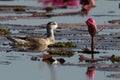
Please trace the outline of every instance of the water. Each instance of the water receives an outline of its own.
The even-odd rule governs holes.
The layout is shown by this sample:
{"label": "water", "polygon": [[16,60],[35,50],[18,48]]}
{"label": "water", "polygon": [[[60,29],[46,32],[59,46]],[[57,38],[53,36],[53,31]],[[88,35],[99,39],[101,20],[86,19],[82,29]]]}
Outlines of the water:
{"label": "water", "polygon": [[[68,23],[84,23],[85,21],[86,20],[90,17],[92,17],[96,20],[97,24],[104,24],[104,21],[107,25],[108,21],[108,20],[119,19],[119,15],[120,17],[119,13],[120,13],[118,2],[119,4],[119,1],[111,1],[103,0],[100,0],[96,1],[96,6],[97,4],[96,8],[92,9],[92,11],[88,16],[84,17],[78,16],[80,15],[76,16],[73,16],[71,20],[71,16],[61,17],[53,17],[49,19],[43,19],[45,20],[41,19],[43,20],[39,19],[31,19],[33,20],[29,19],[31,20],[26,19],[11,21],[5,21],[2,23],[6,23],[15,24],[15,23],[19,24],[23,23],[21,24],[33,25],[37,25],[45,23],[45,24],[50,21],[57,21],[59,23],[65,23],[63,22]],[[14,1],[9,1],[7,2],[1,1],[0,4],[5,4],[20,5],[35,6],[40,6],[42,5],[36,2],[38,1],[29,0],[31,1],[27,0],[16,0]],[[80,8],[73,10],[75,9],[68,9],[67,11],[71,10],[72,11],[77,11],[75,10],[79,11],[81,7],[81,6],[80,4]],[[67,10],[65,10],[61,9],[63,10],[58,10],[62,12],[65,11]],[[114,13],[109,13],[109,11],[114,11]]]}
{"label": "water", "polygon": [[[47,51],[41,52],[27,52],[13,51],[9,52],[1,51],[0,54],[1,54],[0,57],[0,76],[2,80],[74,80],[72,79],[81,80],[118,80],[120,79],[112,78],[108,78],[107,75],[119,73],[120,72],[110,71],[102,71],[98,70],[92,71],[93,76],[89,77],[86,75],[87,69],[88,66],[81,66],[83,65],[78,66],[77,64],[80,64],[79,62],[78,58],[80,57],[78,55],[82,53],[75,53],[76,55],[72,57],[66,57],[65,59],[66,61],[74,64],[75,65],[59,65],[61,64],[50,66],[52,65],[48,65],[45,63],[40,59],[40,61],[32,61],[31,58],[33,56],[40,55],[46,52]],[[20,19],[14,20],[2,21],[1,24],[11,24],[30,25],[36,25],[45,24],[50,21],[55,21],[59,23],[84,23],[89,17],[93,17],[96,20],[97,24],[104,24],[104,22],[109,25],[108,20],[117,19],[119,19],[120,15],[119,16],[120,11],[118,7],[118,3],[119,1],[98,0],[96,0],[96,3],[97,5],[88,16],[82,17],[80,15],[72,16],[68,16],[54,17],[47,19]],[[38,1],[32,0],[15,0],[13,1],[0,1],[0,4],[4,4],[23,5],[36,6],[40,6],[42,5],[36,2]],[[98,51],[104,52],[104,51],[108,53],[97,54],[94,56],[98,57],[102,55],[111,55],[114,53],[117,55],[119,55],[119,50],[105,50],[101,49]],[[60,12],[75,11],[80,10],[81,6],[77,9],[60,9],[54,11],[56,12]],[[110,34],[107,32],[119,32],[119,28],[117,31],[116,29],[112,31],[111,29],[110,31],[106,29],[98,35],[105,34]],[[5,14],[0,14],[1,16],[12,15],[27,15],[25,14],[15,14],[11,13],[7,14],[7,13]],[[101,65],[105,63],[112,63],[110,62],[100,62]],[[114,11],[114,13],[107,13],[110,11]],[[86,54],[85,56],[89,57],[91,56]],[[82,62],[81,64],[85,64],[87,63]],[[68,40],[64,37],[65,39],[62,40]],[[59,39],[58,41],[60,41]],[[4,47],[6,47],[5,45]],[[109,39],[109,36],[108,37]]]}

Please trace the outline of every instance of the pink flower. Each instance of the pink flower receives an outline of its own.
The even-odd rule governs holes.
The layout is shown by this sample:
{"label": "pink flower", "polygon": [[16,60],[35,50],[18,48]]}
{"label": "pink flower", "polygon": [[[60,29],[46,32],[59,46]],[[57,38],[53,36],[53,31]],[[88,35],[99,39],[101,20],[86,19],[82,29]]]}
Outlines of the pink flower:
{"label": "pink flower", "polygon": [[66,2],[66,6],[69,7],[78,7],[80,5],[78,0],[70,0]]}
{"label": "pink flower", "polygon": [[97,28],[95,20],[91,18],[89,18],[86,22],[86,23],[88,27],[89,34],[93,37],[95,36],[97,32]]}
{"label": "pink flower", "polygon": [[54,0],[38,0],[38,3],[41,3],[46,6],[51,6],[53,1]]}
{"label": "pink flower", "polygon": [[53,0],[52,5],[55,7],[60,7],[64,6],[64,0]]}

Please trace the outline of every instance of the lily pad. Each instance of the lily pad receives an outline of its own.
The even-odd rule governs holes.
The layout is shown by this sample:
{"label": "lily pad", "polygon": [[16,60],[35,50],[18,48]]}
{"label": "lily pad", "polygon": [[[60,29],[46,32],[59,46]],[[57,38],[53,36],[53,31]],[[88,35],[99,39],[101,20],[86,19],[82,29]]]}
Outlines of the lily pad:
{"label": "lily pad", "polygon": [[66,50],[62,49],[60,50],[49,50],[48,52],[49,54],[54,55],[65,56],[70,57],[74,55],[74,51],[70,50]]}
{"label": "lily pad", "polygon": [[59,43],[52,44],[47,47],[76,47],[76,44],[72,42],[57,42]]}
{"label": "lily pad", "polygon": [[9,29],[0,29],[0,35],[6,35],[11,33]]}
{"label": "lily pad", "polygon": [[112,63],[119,62],[120,62],[120,56],[116,56],[113,54],[110,58],[110,59]]}

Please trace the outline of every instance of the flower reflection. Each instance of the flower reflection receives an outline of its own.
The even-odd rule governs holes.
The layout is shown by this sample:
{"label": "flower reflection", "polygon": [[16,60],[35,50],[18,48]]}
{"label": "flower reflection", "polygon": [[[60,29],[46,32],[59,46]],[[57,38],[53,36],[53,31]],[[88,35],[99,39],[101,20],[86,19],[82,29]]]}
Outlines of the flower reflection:
{"label": "flower reflection", "polygon": [[41,3],[46,7],[59,7],[57,8],[61,7],[72,8],[76,7],[77,9],[78,7],[80,4],[79,5],[79,0],[38,0],[39,3]]}
{"label": "flower reflection", "polygon": [[97,67],[93,66],[91,66],[87,68],[87,70],[86,74],[89,80],[94,80],[94,78],[96,74],[96,70],[94,69]]}

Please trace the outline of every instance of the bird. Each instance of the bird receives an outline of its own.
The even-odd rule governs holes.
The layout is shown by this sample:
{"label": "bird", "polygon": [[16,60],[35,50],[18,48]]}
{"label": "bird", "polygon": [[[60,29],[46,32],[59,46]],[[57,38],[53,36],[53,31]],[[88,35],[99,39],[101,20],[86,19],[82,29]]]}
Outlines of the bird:
{"label": "bird", "polygon": [[36,50],[42,51],[48,48],[48,45],[56,43],[55,42],[54,30],[58,27],[58,26],[57,22],[53,21],[49,22],[48,22],[46,27],[47,31],[47,37],[46,38],[36,37],[31,37],[33,36],[29,37],[15,37],[7,36],[7,40],[8,38],[13,44],[14,45],[23,49]]}

